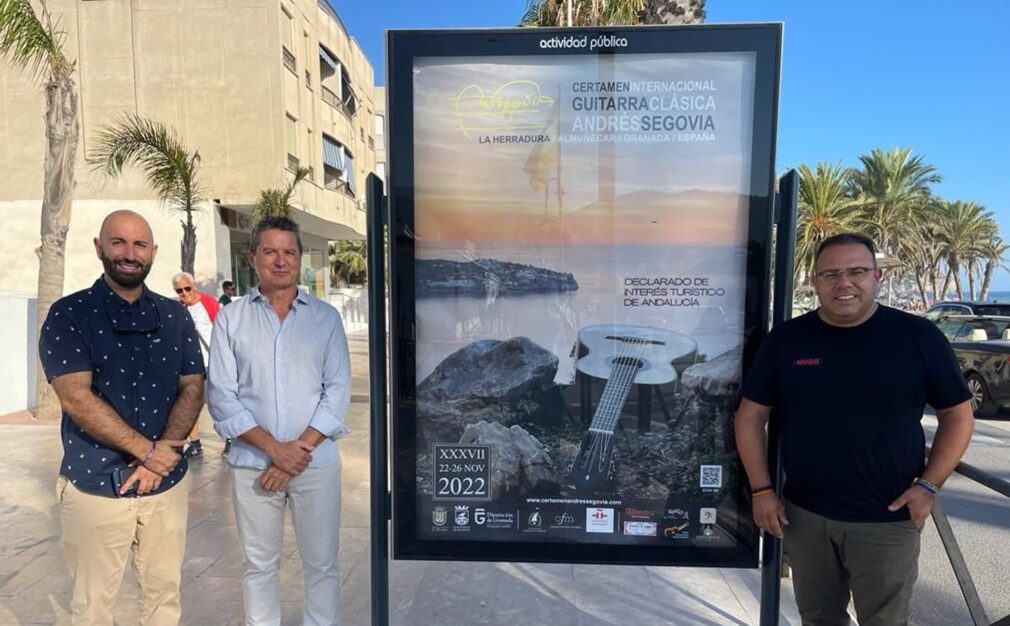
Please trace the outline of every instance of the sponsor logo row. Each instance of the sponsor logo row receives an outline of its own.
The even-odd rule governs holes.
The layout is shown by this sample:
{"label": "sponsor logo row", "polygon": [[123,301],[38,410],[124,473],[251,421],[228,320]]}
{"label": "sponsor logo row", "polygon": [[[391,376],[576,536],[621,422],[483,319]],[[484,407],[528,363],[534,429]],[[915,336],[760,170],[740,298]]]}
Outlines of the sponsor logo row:
{"label": "sponsor logo row", "polygon": [[638,537],[662,537],[668,539],[687,539],[696,534],[706,537],[713,536],[717,517],[716,508],[703,507],[694,511],[695,526],[692,530],[692,510],[672,508],[661,511],[639,508],[586,507],[582,510],[574,509],[551,511],[538,507],[531,510],[493,510],[486,507],[467,504],[445,505],[439,504],[432,507],[432,523],[435,530],[466,532],[475,529],[516,530],[527,533],[544,533],[552,531],[579,531],[592,534],[620,534]]}

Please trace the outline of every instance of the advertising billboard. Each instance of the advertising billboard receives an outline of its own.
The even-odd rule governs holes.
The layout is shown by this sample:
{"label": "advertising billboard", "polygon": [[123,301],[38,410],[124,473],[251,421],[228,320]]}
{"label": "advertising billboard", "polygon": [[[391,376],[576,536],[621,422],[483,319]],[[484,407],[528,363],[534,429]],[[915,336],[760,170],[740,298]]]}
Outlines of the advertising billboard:
{"label": "advertising billboard", "polygon": [[757,532],[750,518],[748,485],[733,442],[732,418],[752,341],[766,331],[769,302],[768,261],[773,202],[773,159],[781,30],[779,25],[484,31],[393,31],[389,34],[390,208],[394,556],[400,557],[757,566]]}

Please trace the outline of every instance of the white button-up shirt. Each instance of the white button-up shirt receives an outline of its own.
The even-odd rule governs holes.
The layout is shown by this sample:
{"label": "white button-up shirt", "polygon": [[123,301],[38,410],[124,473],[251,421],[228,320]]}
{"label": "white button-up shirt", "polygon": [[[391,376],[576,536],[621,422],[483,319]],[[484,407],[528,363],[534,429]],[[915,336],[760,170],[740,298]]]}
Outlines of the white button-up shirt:
{"label": "white button-up shirt", "polygon": [[267,299],[255,287],[249,295],[222,308],[214,325],[208,372],[208,404],[218,435],[234,439],[228,459],[232,466],[266,468],[272,463],[263,451],[237,438],[258,425],[280,442],[294,441],[310,426],[327,437],[313,452],[310,467],[323,467],[338,461],[339,457],[336,441],[350,432],[343,422],[350,398],[350,362],[346,337],[340,316],[335,308],[300,290],[282,323]]}

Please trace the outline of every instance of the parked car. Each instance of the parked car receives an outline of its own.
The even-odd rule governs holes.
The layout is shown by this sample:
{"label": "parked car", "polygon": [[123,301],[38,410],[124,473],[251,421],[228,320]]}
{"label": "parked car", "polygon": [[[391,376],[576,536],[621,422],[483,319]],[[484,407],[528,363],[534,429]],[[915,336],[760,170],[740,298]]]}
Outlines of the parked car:
{"label": "parked car", "polygon": [[955,315],[983,315],[1010,316],[1010,303],[998,303],[988,302],[984,303],[961,301],[937,302],[922,315],[934,322],[944,317]]}
{"label": "parked car", "polygon": [[976,417],[983,418],[992,417],[1002,406],[1010,406],[1010,316],[951,316],[940,319],[937,323],[938,327],[950,341],[970,392],[972,409]]}

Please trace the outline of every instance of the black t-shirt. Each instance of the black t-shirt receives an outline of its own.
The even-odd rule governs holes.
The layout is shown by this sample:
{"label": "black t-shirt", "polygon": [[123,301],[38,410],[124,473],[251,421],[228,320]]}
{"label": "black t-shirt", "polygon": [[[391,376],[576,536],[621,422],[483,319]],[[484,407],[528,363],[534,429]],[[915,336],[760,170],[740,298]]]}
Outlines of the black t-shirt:
{"label": "black t-shirt", "polygon": [[783,439],[784,496],[799,506],[834,520],[862,522],[909,520],[907,507],[892,513],[886,508],[924,469],[924,434],[920,423],[925,403],[941,409],[957,405],[970,397],[949,342],[931,321],[880,305],[866,322],[855,327],[838,327],[826,324],[815,311],[775,327],[761,345],[742,388],[742,396],[771,408],[780,422]]}

